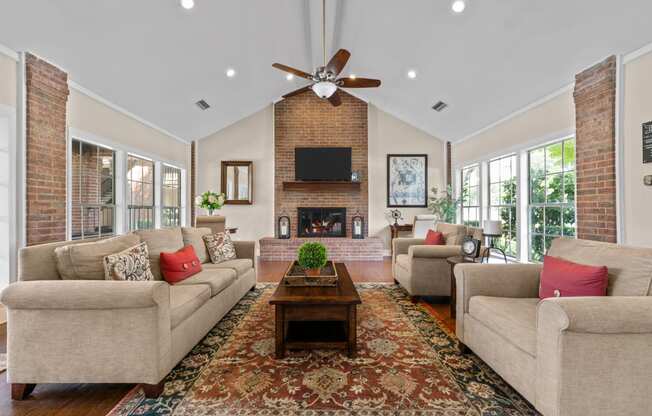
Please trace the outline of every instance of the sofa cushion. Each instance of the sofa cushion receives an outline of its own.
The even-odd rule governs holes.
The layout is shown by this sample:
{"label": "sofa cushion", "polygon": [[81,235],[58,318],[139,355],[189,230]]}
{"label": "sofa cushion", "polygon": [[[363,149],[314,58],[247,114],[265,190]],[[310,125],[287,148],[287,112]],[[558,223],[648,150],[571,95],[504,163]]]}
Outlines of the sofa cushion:
{"label": "sofa cushion", "polygon": [[170,286],[170,306],[171,328],[173,329],[200,308],[206,301],[210,299],[211,291],[210,286],[201,284],[191,285],[180,285]]}
{"label": "sofa cushion", "polygon": [[212,263],[217,264],[228,260],[235,259],[237,255],[236,254],[235,247],[230,237],[230,233],[226,231],[227,232],[205,235],[202,237],[204,241]]}
{"label": "sofa cushion", "polygon": [[206,245],[202,237],[205,235],[212,234],[211,228],[201,228],[183,227],[181,228],[184,245],[191,245],[195,248],[195,252],[201,263],[206,263],[210,261],[210,258],[207,250]]}
{"label": "sofa cushion", "polygon": [[210,268],[205,266],[202,271],[176,284],[175,286],[184,285],[209,285],[211,290],[211,297],[216,295],[229,286],[235,281],[237,276],[235,270],[227,268]]}
{"label": "sofa cushion", "polygon": [[253,263],[252,259],[245,258],[247,259],[237,259],[229,260],[216,264],[207,265],[206,267],[209,269],[227,269],[234,270],[237,274],[238,277],[245,273],[250,269],[253,268]]}
{"label": "sofa cushion", "polygon": [[145,230],[134,231],[134,234],[140,236],[141,241],[147,243],[149,253],[151,269],[155,280],[163,280],[160,270],[160,252],[175,252],[184,247],[182,235],[180,228],[171,228],[169,229]]}
{"label": "sofa cushion", "polygon": [[518,347],[532,356],[536,356],[536,320],[537,306],[539,302],[539,298],[505,298],[482,296],[473,296],[469,302],[469,314],[509,342]]}
{"label": "sofa cushion", "polygon": [[121,252],[104,257],[105,276],[106,280],[135,281],[145,281],[154,280],[151,270],[147,247],[146,243],[139,243],[139,244]]}
{"label": "sofa cushion", "polygon": [[446,241],[446,245],[461,245],[463,239],[466,234],[466,225],[452,224],[439,222],[436,226],[436,230],[434,231],[442,232]]}
{"label": "sofa cushion", "polygon": [[54,250],[58,272],[62,279],[67,280],[105,280],[104,257],[123,251],[139,244],[140,240],[139,236],[135,235],[124,235],[94,242],[75,244],[71,244],[58,247]]}
{"label": "sofa cushion", "polygon": [[607,291],[608,296],[648,296],[652,294],[652,248],[642,248],[623,246],[617,244],[567,238],[556,238],[552,244],[546,255],[557,257],[577,263],[596,266],[607,266],[609,274],[609,283]]}

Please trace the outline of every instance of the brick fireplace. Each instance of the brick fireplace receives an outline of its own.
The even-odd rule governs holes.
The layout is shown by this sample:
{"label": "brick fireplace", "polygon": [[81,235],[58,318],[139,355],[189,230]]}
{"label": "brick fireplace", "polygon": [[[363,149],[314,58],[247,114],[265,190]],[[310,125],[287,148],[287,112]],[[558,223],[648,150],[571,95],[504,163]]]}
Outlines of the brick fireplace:
{"label": "brick fireplace", "polygon": [[[331,260],[383,260],[383,245],[379,238],[368,238],[368,218],[368,104],[340,90],[342,106],[334,107],[316,97],[314,93],[309,91],[275,103],[275,202],[274,217],[276,222],[281,215],[289,216],[291,225],[291,239],[264,238],[260,240],[260,255],[262,260],[292,260],[296,258],[296,250],[303,242],[316,239],[304,237],[308,235],[316,238],[327,246]],[[303,186],[295,179],[295,149],[299,147],[340,147],[351,148],[351,170],[359,175],[359,184],[326,184],[322,186]],[[343,220],[340,230],[341,236],[316,231],[323,231],[313,224],[308,227],[310,232],[305,234],[306,224],[299,215],[299,208],[321,209],[323,213],[335,209],[339,210]],[[355,240],[351,238],[351,220],[357,213],[365,219],[365,240]]]}

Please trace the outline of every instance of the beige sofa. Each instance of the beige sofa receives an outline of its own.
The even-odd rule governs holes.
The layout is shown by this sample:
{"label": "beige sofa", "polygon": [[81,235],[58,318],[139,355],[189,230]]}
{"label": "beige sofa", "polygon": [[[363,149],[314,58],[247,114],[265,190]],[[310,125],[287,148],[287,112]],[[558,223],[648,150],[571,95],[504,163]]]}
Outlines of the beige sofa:
{"label": "beige sofa", "polygon": [[469,235],[483,242],[482,229],[456,224],[436,223],[435,230],[443,233],[446,241],[446,245],[424,245],[425,240],[421,238],[395,238],[392,242],[393,246],[392,269],[394,278],[414,299],[420,296],[449,297],[451,293],[451,269],[446,260],[449,257],[461,255],[461,244],[464,237]]}
{"label": "beige sofa", "polygon": [[[0,300],[8,309],[8,360],[7,379],[12,385],[12,398],[23,399],[37,383],[142,383],[148,397],[160,394],[164,377],[256,283],[254,242],[235,242],[237,259],[218,264],[210,263],[201,235],[210,233],[210,229],[176,228],[163,230],[142,231],[97,242],[77,242],[71,257],[111,250],[140,241],[147,242],[155,281],[133,282],[103,280],[95,262],[73,264],[62,277],[57,270],[55,249],[73,242],[65,242],[41,245],[20,249],[18,281],[3,290]],[[203,271],[176,285],[170,285],[161,279],[158,258],[161,251],[172,252],[187,244],[192,244],[203,263]],[[94,280],[68,280],[70,272],[81,273]]]}
{"label": "beige sofa", "polygon": [[494,265],[462,264],[455,267],[457,290],[457,335],[461,342],[481,358],[546,416],[651,415],[652,390],[652,249],[626,247],[613,244],[563,238],[554,240],[548,254],[582,264],[605,265],[609,268],[608,297],[553,298],[540,301],[538,295],[541,265],[527,264]]}

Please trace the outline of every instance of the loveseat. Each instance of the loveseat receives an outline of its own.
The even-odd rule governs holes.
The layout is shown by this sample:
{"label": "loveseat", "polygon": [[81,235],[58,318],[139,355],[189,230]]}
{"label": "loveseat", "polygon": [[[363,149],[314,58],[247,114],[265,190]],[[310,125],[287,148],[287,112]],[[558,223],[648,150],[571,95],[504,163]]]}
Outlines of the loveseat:
{"label": "loveseat", "polygon": [[451,293],[451,270],[446,258],[461,255],[461,245],[464,238],[468,235],[483,242],[483,234],[481,228],[468,227],[463,225],[438,222],[435,227],[435,231],[442,232],[446,245],[425,245],[425,238],[393,238],[392,270],[394,278],[409,294],[413,299],[420,296],[443,297],[449,297]]}
{"label": "loveseat", "polygon": [[[37,383],[142,383],[146,394],[151,397],[160,394],[165,376],[256,283],[254,242],[234,241],[237,258],[218,264],[211,263],[201,235],[211,234],[208,228],[174,228],[170,229],[141,231],[100,241],[61,242],[22,248],[19,254],[18,281],[5,288],[0,297],[8,312],[8,358],[7,381],[12,384],[12,398],[23,399]],[[89,261],[95,255],[112,251],[116,252],[140,242],[147,242],[154,281],[104,281],[101,262]],[[201,272],[173,286],[162,280],[158,259],[160,252],[173,252],[189,244],[193,245],[203,267]],[[60,275],[54,249],[71,244],[75,245],[63,259],[59,256],[58,261],[68,265]]]}
{"label": "loveseat", "polygon": [[455,269],[457,292],[457,308],[456,333],[463,349],[469,348],[490,366],[546,416],[651,415],[652,390],[652,249],[628,247],[613,244],[565,238],[553,240],[548,255],[587,265],[607,266],[609,273],[608,296],[594,297],[559,297],[540,300],[538,296],[541,264],[459,264]]}

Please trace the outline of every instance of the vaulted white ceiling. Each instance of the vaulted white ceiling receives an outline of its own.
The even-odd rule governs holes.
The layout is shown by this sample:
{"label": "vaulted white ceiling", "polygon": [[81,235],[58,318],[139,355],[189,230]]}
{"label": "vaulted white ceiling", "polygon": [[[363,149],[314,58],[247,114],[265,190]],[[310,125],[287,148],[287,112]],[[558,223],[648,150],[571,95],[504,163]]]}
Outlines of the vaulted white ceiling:
{"label": "vaulted white ceiling", "polygon": [[[321,0],[195,0],[195,9],[188,11],[181,8],[178,0],[0,0],[0,43],[16,50],[29,50],[63,67],[74,81],[135,114],[187,140],[204,137],[263,108],[286,92],[304,85],[301,79],[289,81],[270,65],[276,61],[310,72],[321,63]],[[382,87],[375,90],[355,90],[356,95],[444,140],[457,140],[572,82],[574,74],[610,54],[627,53],[652,41],[652,0],[468,0],[467,12],[455,16],[450,10],[450,0],[327,0],[327,45],[329,57],[340,46],[353,52],[345,73],[382,79]],[[440,99],[450,104],[443,113],[435,113],[430,107]],[[204,98],[213,107],[201,112],[193,103]],[[237,76],[229,80],[224,73],[228,67],[236,68]],[[413,81],[405,76],[407,69],[415,69],[419,76]]]}

